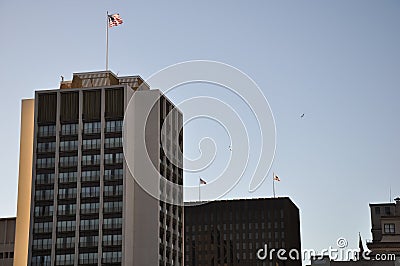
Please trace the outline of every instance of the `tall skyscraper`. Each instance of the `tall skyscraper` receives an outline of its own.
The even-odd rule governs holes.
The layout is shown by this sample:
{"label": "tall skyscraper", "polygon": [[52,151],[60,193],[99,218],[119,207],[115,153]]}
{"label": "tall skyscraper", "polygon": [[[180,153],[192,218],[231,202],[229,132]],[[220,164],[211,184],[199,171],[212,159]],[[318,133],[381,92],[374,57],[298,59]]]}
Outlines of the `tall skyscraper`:
{"label": "tall skyscraper", "polygon": [[[182,166],[172,164],[169,158],[173,158],[181,164],[183,139],[182,129],[182,114],[159,90],[151,90],[139,76],[119,77],[109,71],[74,73],[72,81],[61,81],[60,89],[36,91],[34,105],[34,117],[32,187],[30,206],[29,248],[28,265],[183,265],[183,211],[182,207],[164,202],[151,196],[141,188],[131,174],[135,173],[139,178],[157,180],[160,198],[174,198],[176,202],[182,202],[182,191],[170,190],[162,180],[161,175],[175,184],[183,184]],[[124,117],[129,101],[135,93],[132,122],[134,130],[122,135]],[[143,140],[137,138],[141,133],[145,135],[146,153],[138,153],[135,144]],[[123,136],[131,144],[130,148],[124,153],[122,144]],[[150,159],[157,175],[142,162]],[[134,156],[133,164],[128,166],[125,156]],[[160,130],[165,122],[167,130]],[[151,104],[155,98],[155,105]],[[162,142],[166,143],[162,149]]]}
{"label": "tall skyscraper", "polygon": [[[283,265],[301,265],[301,260],[292,260],[287,254],[292,250],[296,250],[301,254],[300,226],[299,209],[290,199],[286,198],[271,198],[249,199],[227,200],[215,201],[201,205],[185,206],[185,266],[217,266],[228,265],[232,266],[241,265],[266,265],[270,266]],[[275,252],[269,257],[271,249],[285,249],[288,260],[280,260]],[[267,252],[267,258],[258,258],[257,253],[262,248],[261,257]],[[264,249],[266,244],[268,250]]]}

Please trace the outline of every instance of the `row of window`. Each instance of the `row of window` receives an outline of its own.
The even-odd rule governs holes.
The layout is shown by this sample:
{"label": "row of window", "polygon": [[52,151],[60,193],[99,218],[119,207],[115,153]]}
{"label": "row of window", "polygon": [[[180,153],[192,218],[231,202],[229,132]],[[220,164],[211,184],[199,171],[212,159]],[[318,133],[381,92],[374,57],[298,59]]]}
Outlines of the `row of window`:
{"label": "row of window", "polygon": [[77,182],[77,172],[62,172],[60,173],[59,174],[59,183]]}
{"label": "row of window", "polygon": [[52,231],[52,222],[41,222],[39,223],[34,223],[34,229],[33,227],[34,233],[51,233]]}
{"label": "row of window", "polygon": [[54,213],[54,206],[52,205],[46,205],[44,206],[36,206],[34,210],[34,215],[35,217],[52,216]]}
{"label": "row of window", "polygon": [[37,151],[40,152],[55,152],[56,148],[56,143],[54,142],[47,142],[45,143],[38,143],[37,146]]}
{"label": "row of window", "polygon": [[117,137],[115,138],[106,138],[105,141],[105,148],[118,148],[122,147],[122,137]]}
{"label": "row of window", "polygon": [[76,135],[78,132],[79,125],[77,124],[65,124],[61,125],[61,134],[64,135]]}
{"label": "row of window", "polygon": [[[114,164],[123,162],[123,153],[108,153],[104,155],[104,164]],[[78,164],[78,156],[63,156],[59,158],[60,163],[60,167],[76,167]],[[45,158],[38,158],[36,164],[38,169],[49,168],[55,168],[55,157],[47,157]],[[100,154],[93,155],[82,155],[82,165],[87,166],[100,165]]]}
{"label": "row of window", "polygon": [[31,266],[50,266],[51,264],[51,256],[49,255],[39,255],[37,256],[32,256]]}
{"label": "row of window", "polygon": [[53,189],[50,189],[46,190],[36,190],[35,193],[35,200],[53,200],[54,198],[54,191]]}
{"label": "row of window", "polygon": [[56,265],[74,265],[74,261],[75,255],[73,254],[59,254],[61,255],[56,255]]}
{"label": "row of window", "polygon": [[[273,210],[265,210],[269,209],[267,205],[264,209],[253,211],[249,210],[245,215],[232,209],[225,210],[224,212],[218,212],[220,211],[215,212],[211,211],[209,215],[204,215],[204,222],[207,223],[215,221],[219,221],[223,222],[228,220],[229,221],[234,221],[239,222],[241,221],[251,227],[252,220],[267,220],[283,221],[285,213],[283,209],[277,210],[271,211]],[[199,218],[195,215],[191,215],[184,218],[190,221],[195,221]]]}
{"label": "row of window", "polygon": [[[97,235],[92,235],[88,236],[80,236],[79,241],[79,246],[82,247],[96,247],[98,244],[98,240],[99,240]],[[111,246],[122,245],[122,235],[103,235],[103,245],[106,246]],[[75,237],[65,237],[61,238],[57,238],[57,248],[74,248],[75,246]],[[40,250],[41,245],[35,246],[35,241],[41,242],[45,242],[47,244],[42,246],[43,248],[41,249],[51,249],[51,239],[36,239],[38,240],[34,240],[34,248],[38,246]]]}
{"label": "row of window", "polygon": [[75,246],[75,237],[60,237],[62,238],[57,238],[57,248],[74,248]]}
{"label": "row of window", "polygon": [[39,126],[38,131],[39,136],[42,137],[55,136],[56,134],[56,126],[54,125],[47,125],[45,126]]}
{"label": "row of window", "polygon": [[60,144],[60,151],[73,151],[78,149],[78,140],[68,140],[66,141],[61,141]]}
{"label": "row of window", "polygon": [[[107,185],[105,186],[104,187],[104,196],[122,196],[123,194],[123,186],[121,185]],[[96,186],[92,186],[88,187],[82,187],[81,190],[81,195],[83,198],[92,197],[99,197],[100,195],[100,187]],[[71,199],[76,198],[77,192],[77,188],[63,188],[58,190],[58,198],[61,199]],[[39,190],[37,192],[51,192],[54,190]],[[43,193],[39,193],[40,197]],[[43,199],[41,198],[36,198],[39,199]],[[47,195],[46,193],[44,194]]]}
{"label": "row of window", "polygon": [[51,238],[47,238],[45,239],[34,239],[32,245],[34,250],[38,250],[51,249],[52,244],[52,240]]}
{"label": "row of window", "polygon": [[[121,250],[116,252],[103,252],[102,257],[102,263],[116,263],[122,261],[122,254]],[[56,265],[74,265],[75,254],[58,254],[55,261]],[[39,255],[32,257],[32,266],[51,266],[51,255]],[[97,263],[98,259],[98,253],[80,253],[79,256],[79,264],[91,264]]]}
{"label": "row of window", "polygon": [[[82,149],[85,150],[91,150],[100,149],[101,147],[101,139],[84,139],[82,142]],[[61,141],[60,144],[60,151],[74,151],[78,149],[78,140],[67,140],[65,141]],[[56,142],[45,142],[43,143],[38,143],[37,146],[37,151],[42,153],[45,152],[55,152],[56,150]],[[122,137],[117,137],[115,138],[106,138],[105,141],[105,148],[121,148],[122,146]]]}
{"label": "row of window", "polygon": [[[248,230],[256,229],[256,230],[260,228],[263,229],[267,228],[270,229],[272,228],[272,223],[270,222],[266,222],[268,223],[261,222],[263,223],[242,223],[241,225],[237,223],[235,224],[223,224],[222,228],[220,229],[227,230],[233,230],[235,227],[235,231],[240,229],[245,230],[250,229]],[[188,232],[191,230],[193,232],[197,232],[206,231],[210,228],[209,227],[206,223],[206,225],[197,225],[199,226],[192,225],[191,227],[187,226],[185,227],[185,231]],[[273,226],[274,224],[274,229],[278,229],[279,227],[279,223],[274,221]],[[280,228],[284,230],[284,223],[282,220],[280,223]]]}
{"label": "row of window", "polygon": [[58,198],[61,199],[72,199],[76,198],[77,192],[77,188],[60,188],[62,189],[58,189]]}
{"label": "row of window", "polygon": [[78,156],[63,156],[59,158],[60,163],[60,167],[70,167],[77,166],[78,164]]}
{"label": "row of window", "polygon": [[[80,236],[79,243],[80,247],[97,247],[99,239],[97,235],[91,235],[89,236]],[[122,245],[122,235],[103,235],[103,239],[102,241],[104,246],[115,246]],[[74,248],[75,244],[75,237],[64,237],[57,239],[57,248]],[[33,242],[33,249],[51,249],[51,239],[35,239]]]}
{"label": "row of window", "polygon": [[[70,221],[57,221],[57,232],[63,232],[74,231],[76,227],[76,220]],[[109,219],[104,219],[103,224],[104,229],[122,229],[122,218],[107,218]],[[80,227],[81,230],[98,230],[99,226],[99,219],[91,219],[89,220],[81,220]],[[46,249],[51,248],[51,239],[34,239],[33,244],[34,248]],[[51,232],[51,221],[46,223],[35,223],[35,232]],[[62,245],[62,247],[66,247],[75,241],[73,237],[68,238],[57,238],[57,245]],[[109,240],[114,242],[114,239]],[[107,241],[104,238],[103,241]],[[40,228],[42,230],[37,230]]]}
{"label": "row of window", "polygon": [[76,221],[74,220],[70,221],[58,221],[57,224],[57,230],[58,232],[75,231],[76,225]]}
{"label": "row of window", "polygon": [[113,246],[122,245],[122,235],[103,235],[103,245],[106,246]]}
{"label": "row of window", "polygon": [[96,134],[101,132],[101,122],[93,122],[89,123],[84,123],[84,127],[83,130],[84,134]]}
{"label": "row of window", "polygon": [[[122,228],[122,218],[108,218],[103,220],[103,229],[118,229]],[[83,230],[98,230],[99,226],[99,219],[90,219],[86,220],[81,220],[80,225],[80,229]]]}
{"label": "row of window", "polygon": [[[89,123],[84,123],[83,128],[83,134],[97,134],[101,132],[101,122],[87,122]],[[123,122],[121,119],[116,121],[106,121],[105,132],[109,133],[118,132],[122,132]],[[56,135],[56,125],[46,125],[44,126],[39,126],[38,131],[39,137],[48,137]],[[61,135],[74,135],[78,134],[79,124],[61,124]]]}
{"label": "row of window", "polygon": [[3,259],[15,258],[14,257],[14,252],[0,252],[0,260]]}
{"label": "row of window", "polygon": [[[82,177],[81,179],[83,182],[88,181],[100,181],[100,170],[90,170],[88,171],[82,171],[81,175]],[[41,184],[50,184],[54,182],[55,173],[44,173],[42,174],[37,174],[36,179],[36,184],[40,185]],[[105,180],[117,180],[122,179],[123,175],[123,169],[115,169],[109,170],[105,170],[104,175]],[[73,172],[63,172],[59,173],[59,183],[63,183],[76,182],[78,173],[75,171]]]}
{"label": "row of window", "polygon": [[[72,204],[62,204],[57,206],[57,215],[76,215],[76,203]],[[47,206],[35,206],[34,212],[34,216],[37,217],[46,216],[50,216],[54,214],[54,208],[51,204]],[[107,213],[122,212],[123,203],[119,201],[117,202],[114,201],[110,202],[104,202],[104,212]],[[99,202],[95,203],[82,203],[80,210],[81,214],[93,214],[99,212]]]}
{"label": "row of window", "polygon": [[82,142],[82,149],[85,150],[89,150],[100,149],[101,145],[101,139],[84,139]]}
{"label": "row of window", "polygon": [[80,236],[79,241],[80,248],[81,247],[94,247],[98,245],[98,240],[99,240],[97,235],[92,235],[88,236]]}
{"label": "row of window", "polygon": [[[280,233],[275,231],[273,236],[271,232],[267,232],[267,238],[264,236],[266,236],[265,232],[261,232],[260,235],[258,232],[254,233],[241,233],[243,234],[237,233],[231,233],[227,234],[225,233],[221,234],[224,240],[233,240],[236,236],[236,240],[244,240],[248,239],[250,240],[254,238],[255,239],[269,239],[267,240],[276,239],[284,239],[285,237],[285,233],[286,232],[282,231]],[[191,237],[192,241],[196,239],[196,236],[192,234]],[[197,237],[198,239],[202,237],[202,234]],[[186,239],[189,240],[189,236],[187,235]],[[213,235],[211,241],[213,241],[214,237]],[[274,238],[271,237],[274,236]]]}
{"label": "row of window", "polygon": [[[58,215],[75,215],[76,213],[76,204],[65,204],[61,205],[58,205],[57,209],[58,213]],[[81,207],[82,209],[82,206],[85,204],[82,204]],[[83,211],[81,208],[81,212]]]}
{"label": "row of window", "polygon": [[81,220],[80,225],[80,229],[83,230],[98,230],[99,226],[99,219],[91,219],[87,220]]}
{"label": "row of window", "polygon": [[100,193],[100,187],[96,186],[92,187],[82,187],[81,192],[82,197],[99,197]]}
{"label": "row of window", "polygon": [[36,164],[37,168],[53,168],[55,165],[55,158],[53,157],[49,158],[39,158],[36,160]]}

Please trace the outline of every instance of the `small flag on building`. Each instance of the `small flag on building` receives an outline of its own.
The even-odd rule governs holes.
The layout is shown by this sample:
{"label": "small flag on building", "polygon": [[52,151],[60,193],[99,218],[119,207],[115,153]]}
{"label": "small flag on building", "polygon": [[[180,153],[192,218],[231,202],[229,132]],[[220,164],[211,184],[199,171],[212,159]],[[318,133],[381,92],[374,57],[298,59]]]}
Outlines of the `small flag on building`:
{"label": "small flag on building", "polygon": [[279,177],[276,175],[275,175],[273,180],[276,181],[280,181]]}
{"label": "small flag on building", "polygon": [[108,19],[109,25],[110,28],[116,26],[117,26],[123,23],[123,21],[119,14],[118,13],[114,14],[108,15]]}
{"label": "small flag on building", "polygon": [[206,181],[201,178],[200,179],[200,184],[204,184],[203,185],[207,184]]}

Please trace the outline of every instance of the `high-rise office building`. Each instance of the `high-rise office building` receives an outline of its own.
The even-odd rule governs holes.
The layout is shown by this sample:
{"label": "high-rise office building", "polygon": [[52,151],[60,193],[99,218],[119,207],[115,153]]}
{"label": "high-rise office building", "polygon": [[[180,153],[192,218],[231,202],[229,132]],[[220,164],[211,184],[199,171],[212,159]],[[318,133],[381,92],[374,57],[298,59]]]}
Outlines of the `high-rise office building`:
{"label": "high-rise office building", "polygon": [[[159,90],[151,90],[139,76],[119,77],[109,71],[74,73],[72,81],[61,81],[60,89],[36,91],[34,102],[34,117],[31,195],[31,199],[21,199],[24,195],[19,195],[18,209],[23,209],[24,202],[30,201],[28,265],[183,265],[183,211],[182,207],[161,201],[145,192],[132,176],[133,172],[142,178],[159,180],[159,198],[174,198],[176,202],[182,202],[182,191],[168,189],[161,176],[176,184],[183,184],[182,167],[173,164],[169,158],[174,158],[181,165],[183,140],[182,129],[182,114]],[[135,94],[132,120],[134,131],[123,136],[123,124],[125,111],[131,98]],[[135,147],[141,134],[145,135],[146,153],[139,153]],[[157,172],[157,176],[141,162],[149,159]],[[133,147],[123,152],[122,137],[126,138]],[[133,165],[127,165],[125,156],[134,156]],[[20,169],[20,188],[21,180],[29,184],[28,178],[22,178]],[[25,246],[26,239],[21,239],[21,246]],[[160,130],[165,122],[167,130]],[[19,227],[26,228],[26,221]],[[150,114],[144,118],[147,110]],[[166,143],[162,149],[162,142]]]}
{"label": "high-rise office building", "polygon": [[[268,198],[213,201],[205,204],[185,207],[185,266],[198,266],[202,265],[213,266],[228,265],[232,266],[241,265],[266,265],[270,266],[281,265],[301,265],[301,258],[292,260],[287,254],[292,250],[301,251],[299,209],[289,198]],[[279,260],[276,253],[269,253],[273,249],[277,250],[281,248],[286,250],[287,260]],[[265,252],[265,245],[267,245],[267,258],[262,258]],[[264,250],[259,258],[256,254],[260,249]],[[294,252],[292,258],[297,257]]]}
{"label": "high-rise office building", "polygon": [[0,218],[0,265],[5,266],[13,266],[14,254],[15,235],[15,231],[16,219],[14,218]]}

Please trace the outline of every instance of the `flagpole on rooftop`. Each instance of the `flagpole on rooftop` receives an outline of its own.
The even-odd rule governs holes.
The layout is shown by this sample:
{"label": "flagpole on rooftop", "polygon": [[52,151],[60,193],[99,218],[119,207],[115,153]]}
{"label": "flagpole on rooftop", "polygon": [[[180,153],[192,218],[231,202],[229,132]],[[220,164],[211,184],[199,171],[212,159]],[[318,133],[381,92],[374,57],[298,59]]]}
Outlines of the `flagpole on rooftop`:
{"label": "flagpole on rooftop", "polygon": [[106,20],[107,24],[106,22],[106,71],[108,71],[108,45],[109,39],[108,41],[109,37],[109,14],[107,10]]}
{"label": "flagpole on rooftop", "polygon": [[275,176],[273,171],[273,177],[272,175],[273,178],[272,179],[273,183],[272,181],[273,185],[273,197],[276,198],[275,189],[275,184],[274,186],[275,182]]}
{"label": "flagpole on rooftop", "polygon": [[200,201],[200,189],[201,181],[201,177],[199,177],[199,203]]}

